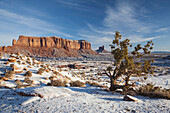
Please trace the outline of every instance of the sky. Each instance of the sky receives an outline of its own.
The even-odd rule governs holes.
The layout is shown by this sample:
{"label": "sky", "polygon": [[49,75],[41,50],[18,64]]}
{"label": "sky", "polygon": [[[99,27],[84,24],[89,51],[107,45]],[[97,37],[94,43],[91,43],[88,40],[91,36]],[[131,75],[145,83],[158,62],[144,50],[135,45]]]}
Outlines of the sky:
{"label": "sky", "polygon": [[100,46],[104,45],[107,50],[111,50],[109,46],[114,38],[115,31],[119,31],[122,36],[122,40],[128,38],[135,45],[138,43],[144,44],[151,39],[154,43],[154,51],[170,51],[170,6],[170,0],[0,0],[0,46],[7,46],[12,45],[12,39],[18,39],[19,35],[34,36],[58,36],[65,39],[82,40],[86,40],[92,43],[92,49],[95,50]]}

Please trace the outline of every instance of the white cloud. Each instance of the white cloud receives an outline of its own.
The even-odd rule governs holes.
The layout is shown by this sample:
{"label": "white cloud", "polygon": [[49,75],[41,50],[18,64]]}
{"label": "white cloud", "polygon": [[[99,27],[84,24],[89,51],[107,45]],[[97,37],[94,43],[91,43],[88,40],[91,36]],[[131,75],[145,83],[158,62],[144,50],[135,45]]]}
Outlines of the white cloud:
{"label": "white cloud", "polygon": [[157,30],[155,31],[157,32],[165,32],[170,30],[169,27],[163,27],[165,28],[161,28]]}
{"label": "white cloud", "polygon": [[[23,16],[15,13],[10,12],[6,10],[0,9],[0,19],[7,21],[10,23],[13,23],[11,24],[16,23],[18,26],[18,24],[20,25],[24,25],[33,29],[39,30],[43,32],[48,32],[58,34],[60,34],[67,37],[72,37],[71,35],[64,33],[58,30],[55,29],[60,29],[60,28],[53,25],[46,21],[39,19],[36,18]],[[3,28],[0,27],[2,30]]]}
{"label": "white cloud", "polygon": [[[142,7],[134,2],[130,2],[125,0],[117,0],[114,7],[109,6],[106,8],[105,15],[102,22],[103,26],[104,27],[97,27],[93,24],[87,23],[89,30],[85,29],[87,30],[82,31],[79,35],[87,39],[92,42],[92,47],[96,48],[102,45],[105,45],[106,48],[110,48],[109,45],[112,41],[114,37],[114,34],[116,30],[120,31],[122,35],[122,39],[128,38],[130,39],[132,43],[138,43],[142,42],[156,39],[165,37],[165,35],[160,35],[152,37],[146,37],[150,32],[155,31],[153,26],[155,26],[149,23],[141,21],[140,18],[147,15],[143,15],[142,12],[146,13],[146,9]],[[159,29],[159,31],[166,31],[167,29],[165,28],[163,29]]]}
{"label": "white cloud", "polygon": [[166,37],[166,35],[160,36],[150,37],[144,38],[140,35],[133,35],[126,37],[131,40],[132,43],[137,43],[147,41],[153,40],[158,38],[162,38]]}
{"label": "white cloud", "polygon": [[146,33],[150,32],[150,30],[152,26],[140,21],[139,19],[138,19],[140,15],[137,14],[138,11],[136,10],[135,6],[134,6],[128,2],[119,2],[117,3],[115,8],[112,8],[108,6],[105,13],[106,13],[106,17],[104,19],[103,23],[105,27],[109,27],[111,28],[118,29],[118,28],[122,30],[123,31],[128,29],[129,31],[134,32],[141,32]]}

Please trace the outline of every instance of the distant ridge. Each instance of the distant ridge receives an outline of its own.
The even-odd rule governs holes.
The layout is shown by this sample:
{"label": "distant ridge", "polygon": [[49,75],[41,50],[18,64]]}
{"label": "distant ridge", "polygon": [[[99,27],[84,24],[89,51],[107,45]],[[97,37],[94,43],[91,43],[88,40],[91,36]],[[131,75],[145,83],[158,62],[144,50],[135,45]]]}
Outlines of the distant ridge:
{"label": "distant ridge", "polygon": [[170,53],[170,51],[154,51],[151,53]]}

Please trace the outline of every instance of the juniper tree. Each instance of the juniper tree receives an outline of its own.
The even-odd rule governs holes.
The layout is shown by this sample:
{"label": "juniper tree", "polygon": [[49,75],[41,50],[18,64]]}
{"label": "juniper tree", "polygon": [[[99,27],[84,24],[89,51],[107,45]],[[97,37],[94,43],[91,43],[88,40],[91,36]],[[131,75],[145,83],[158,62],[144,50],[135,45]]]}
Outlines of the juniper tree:
{"label": "juniper tree", "polygon": [[128,49],[133,48],[131,43],[129,39],[124,39],[126,40],[121,41],[121,37],[120,32],[116,31],[114,36],[115,38],[110,46],[111,46],[111,54],[115,55],[114,56],[114,65],[112,68],[111,66],[104,70],[106,75],[110,78],[110,84],[111,82],[110,91],[112,91],[116,90],[118,85],[117,82],[118,78],[122,77],[125,81],[125,86],[127,89],[129,85],[129,81],[131,76],[135,76],[139,77],[140,76],[144,76],[149,73],[153,73],[153,67],[150,65],[153,60],[142,60],[138,59],[143,57],[143,56],[148,54],[148,56],[151,52],[150,50],[154,48],[152,46],[154,45],[152,41],[148,41],[147,44],[142,47],[141,44],[137,44],[137,46],[135,46],[133,51],[131,52],[128,51],[130,50]]}

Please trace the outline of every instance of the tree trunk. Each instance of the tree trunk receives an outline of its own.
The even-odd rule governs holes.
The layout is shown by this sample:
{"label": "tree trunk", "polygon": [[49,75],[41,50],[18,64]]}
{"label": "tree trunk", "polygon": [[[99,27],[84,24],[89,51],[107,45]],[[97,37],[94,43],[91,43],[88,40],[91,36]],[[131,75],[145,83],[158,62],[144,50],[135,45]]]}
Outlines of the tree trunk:
{"label": "tree trunk", "polygon": [[129,80],[130,76],[127,76],[125,82],[125,86],[128,87],[129,85]]}
{"label": "tree trunk", "polygon": [[125,90],[125,94],[126,96],[129,88],[129,80],[130,76],[127,76],[125,82],[125,87],[124,92]]}
{"label": "tree trunk", "polygon": [[110,91],[114,91],[118,88],[116,88],[116,83],[117,79],[113,78],[110,78],[111,82]]}

